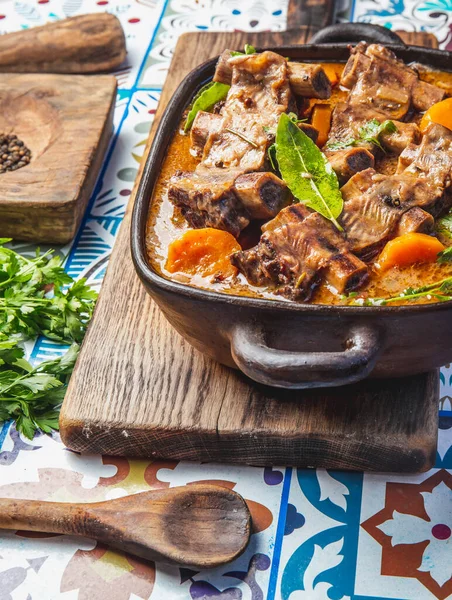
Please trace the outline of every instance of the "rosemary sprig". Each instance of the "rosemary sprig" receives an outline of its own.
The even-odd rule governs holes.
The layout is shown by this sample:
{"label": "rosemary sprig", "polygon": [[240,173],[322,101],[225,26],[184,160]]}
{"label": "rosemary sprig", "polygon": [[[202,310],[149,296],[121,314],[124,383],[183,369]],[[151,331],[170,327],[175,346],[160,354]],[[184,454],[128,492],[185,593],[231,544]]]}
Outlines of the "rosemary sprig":
{"label": "rosemary sprig", "polygon": [[406,302],[410,302],[419,298],[430,296],[435,297],[439,302],[452,300],[452,277],[448,277],[437,282],[417,288],[407,288],[397,295],[385,298],[366,298],[353,296],[349,305],[364,306],[382,306],[396,302],[402,301]]}
{"label": "rosemary sprig", "polygon": [[246,136],[239,132],[235,130],[230,128],[226,128],[226,131],[235,135],[242,139],[244,141],[251,145],[252,147],[257,149],[258,147],[258,145],[253,141],[247,138]]}

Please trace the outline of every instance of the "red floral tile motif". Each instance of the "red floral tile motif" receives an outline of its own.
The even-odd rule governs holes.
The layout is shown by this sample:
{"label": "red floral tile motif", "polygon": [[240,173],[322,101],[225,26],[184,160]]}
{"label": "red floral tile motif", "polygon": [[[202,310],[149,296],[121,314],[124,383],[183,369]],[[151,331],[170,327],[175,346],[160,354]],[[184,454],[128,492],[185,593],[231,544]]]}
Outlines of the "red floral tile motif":
{"label": "red floral tile motif", "polygon": [[418,485],[398,482],[389,482],[386,487],[385,508],[360,525],[382,546],[381,575],[416,578],[439,600],[444,600],[452,594],[452,563],[450,556],[452,537],[452,475],[442,469]]}
{"label": "red floral tile motif", "polygon": [[171,483],[167,482],[163,482],[158,479],[158,471],[161,469],[166,469],[173,470],[177,465],[179,461],[171,460],[160,460],[152,463],[147,467],[144,474],[144,478],[147,484],[153,489],[160,488],[160,489],[169,487]]}

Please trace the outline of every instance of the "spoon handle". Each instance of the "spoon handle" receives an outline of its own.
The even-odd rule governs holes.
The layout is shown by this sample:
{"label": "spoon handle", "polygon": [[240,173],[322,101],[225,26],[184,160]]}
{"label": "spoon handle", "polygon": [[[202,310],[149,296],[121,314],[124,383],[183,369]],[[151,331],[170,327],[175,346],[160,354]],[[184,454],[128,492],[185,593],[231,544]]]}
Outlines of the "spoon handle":
{"label": "spoon handle", "polygon": [[34,531],[53,533],[83,534],[82,528],[77,525],[82,524],[85,511],[82,505],[78,504],[54,502],[46,502],[31,500],[0,499],[0,528],[6,529]]}

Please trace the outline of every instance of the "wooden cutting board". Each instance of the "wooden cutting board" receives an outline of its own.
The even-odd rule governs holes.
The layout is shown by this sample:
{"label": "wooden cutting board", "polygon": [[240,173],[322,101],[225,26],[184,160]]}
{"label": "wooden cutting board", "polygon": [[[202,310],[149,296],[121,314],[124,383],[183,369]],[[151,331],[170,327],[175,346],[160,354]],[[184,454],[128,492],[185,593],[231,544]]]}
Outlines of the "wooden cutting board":
{"label": "wooden cutting board", "polygon": [[76,233],[92,192],[112,133],[114,108],[116,95],[116,78],[111,75],[90,76],[25,73],[0,73],[0,132],[16,134],[31,151],[31,162],[18,170],[0,174],[0,231],[2,237],[11,237],[17,240],[63,244],[71,240]]}
{"label": "wooden cutting board", "polygon": [[[439,387],[438,372],[433,372],[408,379],[369,382],[332,390],[287,392],[255,384],[238,372],[220,365],[198,353],[171,328],[155,304],[146,294],[134,271],[129,250],[129,231],[133,194],[111,257],[98,304],[65,398],[60,421],[62,439],[67,446],[77,451],[190,460],[232,462],[259,465],[287,465],[408,472],[424,471],[432,466],[436,450]],[[188,33],[180,37],[156,115],[157,123],[175,87],[189,70],[228,47],[239,48],[246,42],[262,47],[283,43],[303,43],[308,37],[308,28],[294,32],[249,34],[239,33]]]}
{"label": "wooden cutting board", "polygon": [[116,93],[116,79],[112,76],[81,77],[55,74],[60,73],[93,73],[117,69],[126,57],[124,33],[117,17],[108,13],[78,16],[0,36],[0,132],[16,134],[32,152],[29,165],[18,170],[0,175],[0,223],[2,236],[27,241],[63,244],[71,240],[76,233],[92,192],[112,133],[113,115]]}

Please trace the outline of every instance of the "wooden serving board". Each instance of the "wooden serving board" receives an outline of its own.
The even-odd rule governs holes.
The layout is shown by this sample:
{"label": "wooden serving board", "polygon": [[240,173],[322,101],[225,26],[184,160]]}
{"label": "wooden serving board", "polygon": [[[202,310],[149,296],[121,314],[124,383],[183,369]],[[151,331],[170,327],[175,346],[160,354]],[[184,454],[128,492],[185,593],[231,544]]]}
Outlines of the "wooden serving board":
{"label": "wooden serving board", "polygon": [[62,244],[71,240],[76,233],[96,181],[112,131],[114,106],[116,93],[116,78],[111,75],[90,76],[43,74],[11,74],[1,73],[0,78],[0,132],[16,134],[32,151],[30,164],[17,170],[0,174],[0,227],[2,236],[22,240]]}
{"label": "wooden serving board", "polygon": [[[287,465],[408,472],[422,471],[431,467],[435,458],[438,417],[439,380],[437,372],[391,381],[370,381],[357,385],[330,390],[289,392],[265,387],[252,382],[237,371],[221,366],[197,352],[173,330],[155,304],[146,294],[134,271],[129,250],[129,233],[133,194],[108,266],[97,307],[67,392],[60,419],[62,439],[67,446],[78,451],[190,460],[234,462],[258,465]],[[250,34],[238,33],[189,33],[182,36],[178,43],[156,116],[157,123],[175,87],[190,69],[227,47],[240,48],[246,42],[262,47],[285,43],[303,43],[309,31],[305,28],[295,32]]]}

